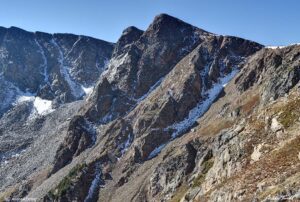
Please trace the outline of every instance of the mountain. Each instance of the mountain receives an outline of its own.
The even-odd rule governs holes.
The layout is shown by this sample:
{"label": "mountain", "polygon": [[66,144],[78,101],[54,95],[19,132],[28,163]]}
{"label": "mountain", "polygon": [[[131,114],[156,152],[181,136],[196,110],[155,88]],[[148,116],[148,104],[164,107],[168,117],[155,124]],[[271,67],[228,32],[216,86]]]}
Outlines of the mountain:
{"label": "mountain", "polygon": [[[299,198],[300,137],[298,131],[300,122],[299,99],[300,90],[299,45],[271,49],[249,40],[231,36],[217,35],[198,28],[166,14],[157,15],[145,32],[133,26],[125,29],[118,41],[114,44],[87,37],[61,34],[29,33],[17,28],[1,29],[1,33],[17,32],[19,34],[1,34],[1,77],[4,83],[2,97],[6,99],[13,94],[11,101],[1,103],[3,114],[0,120],[0,157],[1,162],[0,183],[0,198],[10,200],[15,198],[34,199],[41,201],[249,201],[287,200]],[[91,93],[84,93],[84,89],[91,87]]]}

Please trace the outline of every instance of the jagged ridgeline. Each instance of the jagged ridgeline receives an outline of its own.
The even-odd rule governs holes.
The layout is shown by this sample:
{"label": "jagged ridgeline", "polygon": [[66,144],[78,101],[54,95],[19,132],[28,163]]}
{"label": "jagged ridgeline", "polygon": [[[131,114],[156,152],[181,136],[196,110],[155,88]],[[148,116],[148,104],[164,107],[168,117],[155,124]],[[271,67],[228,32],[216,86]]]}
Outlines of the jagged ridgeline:
{"label": "jagged ridgeline", "polygon": [[17,28],[0,28],[0,181],[0,199],[9,201],[17,198],[34,199],[41,201],[127,201],[252,201],[296,199],[300,197],[300,139],[299,130],[300,113],[299,109],[300,45],[274,48],[266,48],[259,44],[242,38],[214,34],[198,28],[166,14],[157,15],[146,31],[133,27],[127,27],[115,44],[89,37],[64,34],[31,33]]}

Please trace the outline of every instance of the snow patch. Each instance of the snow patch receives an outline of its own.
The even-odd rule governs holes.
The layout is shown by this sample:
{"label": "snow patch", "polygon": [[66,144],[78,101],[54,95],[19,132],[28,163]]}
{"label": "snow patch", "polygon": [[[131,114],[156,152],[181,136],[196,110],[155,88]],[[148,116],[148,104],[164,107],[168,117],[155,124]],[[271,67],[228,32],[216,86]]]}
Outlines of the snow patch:
{"label": "snow patch", "polygon": [[21,103],[25,102],[34,101],[34,96],[32,95],[20,95],[22,96],[18,96],[16,103]]}
{"label": "snow patch", "polygon": [[268,46],[265,48],[270,49],[281,49],[287,47],[285,46]]}
{"label": "snow patch", "polygon": [[300,43],[295,43],[285,46],[266,46],[266,48],[271,49],[280,49],[285,48],[290,46],[299,45],[300,45]]}
{"label": "snow patch", "polygon": [[93,86],[89,87],[87,87],[81,86],[81,87],[87,97],[88,96],[92,93],[94,87]]}
{"label": "snow patch", "polygon": [[16,95],[16,99],[15,103],[12,104],[15,105],[16,105],[20,103],[26,102],[30,102],[34,101],[36,94],[28,92],[24,92],[22,91],[17,87],[13,85],[14,90],[15,88]]}
{"label": "snow patch", "polygon": [[[14,104],[15,107],[18,104],[26,102],[31,102],[33,103],[34,111],[35,112],[40,115],[46,115],[54,111],[54,110],[52,107],[52,101],[50,100],[43,99],[39,97],[35,96],[35,94],[29,93],[28,92],[24,93],[23,93],[19,91],[16,101]],[[34,115],[33,113],[31,117]]]}
{"label": "snow patch", "polygon": [[43,115],[49,114],[50,113],[54,111],[52,108],[52,101],[50,100],[41,99],[40,97],[35,97],[33,104],[35,109],[36,110],[38,114]]}

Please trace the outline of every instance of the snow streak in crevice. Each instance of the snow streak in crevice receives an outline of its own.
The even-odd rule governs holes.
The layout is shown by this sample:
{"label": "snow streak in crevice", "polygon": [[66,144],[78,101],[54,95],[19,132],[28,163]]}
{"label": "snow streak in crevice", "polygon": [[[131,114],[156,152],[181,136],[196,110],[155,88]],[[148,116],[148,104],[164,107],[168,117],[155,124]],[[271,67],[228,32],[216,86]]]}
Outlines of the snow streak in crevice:
{"label": "snow streak in crevice", "polygon": [[144,95],[134,101],[138,102],[136,103],[139,104],[141,102],[151,94],[157,87],[161,84],[165,77],[164,76],[160,78],[154,85],[149,88],[148,92],[144,94]]}
{"label": "snow streak in crevice", "polygon": [[208,64],[204,67],[203,72],[202,70],[200,74],[202,83],[202,88],[201,95],[204,95],[206,90],[207,90],[207,87],[206,82],[207,76],[209,72],[209,69],[211,65],[211,63]]}
{"label": "snow streak in crevice", "polygon": [[136,99],[132,97],[130,99],[136,102],[135,103],[132,107],[131,105],[131,108],[127,111],[126,115],[127,115],[137,106],[144,100],[161,84],[165,77],[166,76],[164,76],[160,78],[154,85],[149,88],[148,92],[141,96],[140,98]]}
{"label": "snow streak in crevice", "polygon": [[60,65],[60,72],[64,78],[65,80],[68,84],[71,90],[72,94],[75,98],[81,98],[85,94],[81,87],[75,82],[73,80],[70,75],[70,73],[64,63],[64,56],[62,51],[60,47],[57,43],[54,38],[53,38],[51,42],[57,49],[59,53],[58,61]]}
{"label": "snow streak in crevice", "polygon": [[[174,139],[185,132],[190,128],[191,128],[196,121],[206,112],[217,98],[222,91],[224,87],[232,79],[238,72],[237,68],[236,70],[235,68],[232,72],[227,75],[220,78],[219,78],[218,82],[214,84],[211,88],[206,91],[202,91],[202,97],[206,97],[206,98],[197,104],[198,105],[191,110],[190,110],[189,114],[185,119],[166,128],[165,130],[174,130],[174,131],[170,140],[169,141],[173,140]],[[148,159],[150,159],[158,155],[161,151],[167,144],[168,142],[161,145],[156,148],[149,154]],[[204,71],[205,73],[206,71],[206,67]],[[203,75],[201,74],[201,76],[205,76]]]}
{"label": "snow streak in crevice", "polygon": [[149,154],[148,159],[151,159],[158,155],[161,151],[167,144],[169,142],[165,143],[157,147]]}
{"label": "snow streak in crevice", "polygon": [[49,83],[48,67],[48,63],[47,59],[45,55],[45,53],[42,47],[38,41],[39,40],[35,39],[35,42],[39,49],[38,51],[41,55],[43,60],[43,64],[41,64],[41,66],[43,69],[42,74],[44,77],[44,81],[45,83]]}
{"label": "snow streak in crevice", "polygon": [[95,176],[93,180],[89,189],[88,194],[85,199],[84,202],[88,202],[97,201],[98,197],[98,195],[101,185],[103,185],[104,184],[101,179],[102,172],[100,166],[100,162],[97,162],[95,165],[95,171],[94,176]]}
{"label": "snow streak in crevice", "polygon": [[[135,136],[131,133],[133,132],[131,132],[127,134],[127,138],[119,147],[121,151],[121,152],[122,157],[131,145],[133,141],[134,137]],[[129,130],[127,126],[125,133],[127,133]]]}
{"label": "snow streak in crevice", "polygon": [[190,111],[188,117],[187,117],[182,121],[174,124],[168,127],[167,129],[173,129],[176,131],[172,134],[172,138],[176,138],[179,135],[184,132],[188,129],[196,122],[198,118],[202,116],[209,108],[219,95],[223,89],[226,84],[236,75],[238,71],[237,70],[233,70],[232,72],[225,76],[219,79],[219,81],[213,85],[210,89],[206,91],[207,92],[201,95],[204,97],[206,97],[206,99],[199,103],[198,103],[196,107],[191,110]]}
{"label": "snow streak in crevice", "polygon": [[91,146],[95,145],[97,138],[97,130],[96,126],[85,118],[84,121],[85,121],[84,124],[83,128],[91,135],[92,140],[92,144]]}
{"label": "snow streak in crevice", "polygon": [[74,43],[72,47],[68,53],[67,53],[66,57],[68,57],[70,53],[71,54],[72,53],[75,47],[79,42],[82,38],[81,36],[78,36],[78,38]]}

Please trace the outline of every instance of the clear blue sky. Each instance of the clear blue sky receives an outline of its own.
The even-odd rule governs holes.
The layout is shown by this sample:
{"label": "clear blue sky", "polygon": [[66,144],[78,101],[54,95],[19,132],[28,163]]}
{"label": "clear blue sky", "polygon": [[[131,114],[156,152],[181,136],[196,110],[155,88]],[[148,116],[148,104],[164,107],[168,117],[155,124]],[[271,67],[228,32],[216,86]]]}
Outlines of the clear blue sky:
{"label": "clear blue sky", "polygon": [[87,35],[109,41],[115,42],[119,37],[123,29],[131,25],[133,25],[141,29],[146,29],[156,15],[160,13],[167,13],[206,30],[219,34],[231,35],[238,36],[256,41],[266,45],[284,45],[300,42],[300,28],[299,24],[300,16],[300,0],[104,0],[14,0],[0,0],[0,26],[8,27],[13,26],[17,26],[30,31],[41,31],[53,33],[59,32],[63,32]]}

